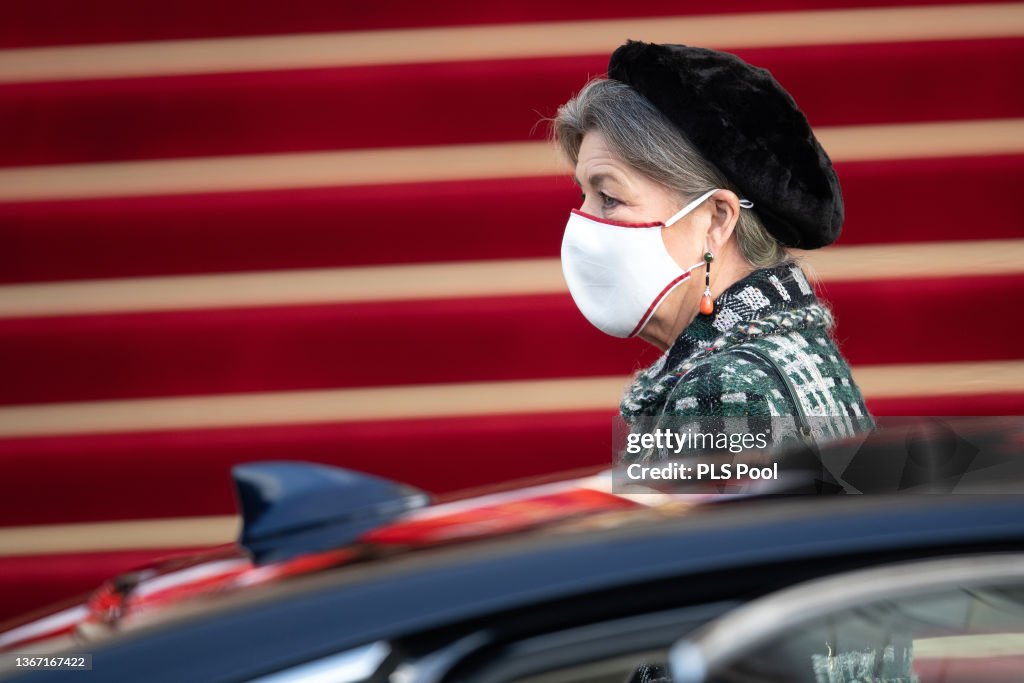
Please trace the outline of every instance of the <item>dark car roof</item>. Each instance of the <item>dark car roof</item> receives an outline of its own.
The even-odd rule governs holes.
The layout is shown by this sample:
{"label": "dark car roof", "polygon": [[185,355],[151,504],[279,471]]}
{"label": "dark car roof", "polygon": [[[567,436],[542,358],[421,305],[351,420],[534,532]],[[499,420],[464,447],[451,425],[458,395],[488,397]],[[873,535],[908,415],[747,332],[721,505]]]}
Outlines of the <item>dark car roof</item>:
{"label": "dark car roof", "polygon": [[[939,553],[1018,548],[1024,540],[1024,497],[1002,495],[804,498],[754,500],[710,506],[686,517],[659,520],[638,511],[631,523],[612,529],[564,534],[555,529],[435,549],[328,571],[233,597],[204,601],[200,608],[92,647],[95,671],[110,679],[160,681],[182,680],[237,681],[379,639],[393,638],[583,596],[601,596],[594,609],[622,610],[622,601],[637,608],[679,601],[707,601],[715,598],[715,580],[734,582],[723,594],[736,594],[738,584],[752,596],[794,581],[883,558],[901,559]],[[33,680],[63,680],[64,672],[35,673]],[[714,576],[714,581],[690,584],[679,577]],[[685,596],[689,584],[703,594]],[[766,571],[765,567],[787,567],[783,573]]]}

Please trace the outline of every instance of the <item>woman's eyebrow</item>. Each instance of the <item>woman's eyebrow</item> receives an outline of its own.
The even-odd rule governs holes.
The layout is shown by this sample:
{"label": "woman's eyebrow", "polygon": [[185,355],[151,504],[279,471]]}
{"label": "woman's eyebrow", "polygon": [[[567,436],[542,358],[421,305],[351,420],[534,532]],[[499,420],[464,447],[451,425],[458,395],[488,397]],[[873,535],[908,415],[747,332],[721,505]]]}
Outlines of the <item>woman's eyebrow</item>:
{"label": "woman's eyebrow", "polygon": [[[608,174],[602,173],[598,173],[589,177],[588,181],[591,187],[595,187],[606,180],[615,181],[614,177]],[[578,186],[582,186],[579,180],[574,175],[573,180]]]}

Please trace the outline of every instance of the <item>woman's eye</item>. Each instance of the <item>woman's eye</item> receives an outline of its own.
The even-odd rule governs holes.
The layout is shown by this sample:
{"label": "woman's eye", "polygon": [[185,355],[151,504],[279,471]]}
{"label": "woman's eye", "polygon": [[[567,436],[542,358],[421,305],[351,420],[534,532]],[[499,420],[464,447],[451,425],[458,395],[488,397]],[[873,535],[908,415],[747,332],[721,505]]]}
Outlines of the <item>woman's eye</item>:
{"label": "woman's eye", "polygon": [[[601,207],[607,210],[612,209],[620,203],[619,201],[600,191],[598,194],[601,201]],[[586,202],[586,193],[582,191],[580,196],[582,202]]]}

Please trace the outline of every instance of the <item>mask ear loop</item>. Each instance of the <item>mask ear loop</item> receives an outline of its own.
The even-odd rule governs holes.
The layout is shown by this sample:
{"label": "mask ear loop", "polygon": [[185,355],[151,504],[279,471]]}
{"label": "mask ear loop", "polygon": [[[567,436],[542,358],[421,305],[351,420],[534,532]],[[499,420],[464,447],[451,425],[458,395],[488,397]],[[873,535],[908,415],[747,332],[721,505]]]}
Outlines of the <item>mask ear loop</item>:
{"label": "mask ear loop", "polygon": [[686,215],[703,202],[715,192],[716,192],[721,188],[715,188],[705,193],[696,199],[687,204],[680,210],[669,218],[664,224],[665,227],[668,227]]}
{"label": "mask ear loop", "polygon": [[[710,284],[710,274],[711,264],[714,259],[714,253],[705,244],[706,248],[703,258],[705,269],[705,289],[701,301],[699,310],[702,314],[711,315],[714,311],[714,303],[711,295]],[[688,204],[666,221],[663,226],[668,227],[686,215],[720,189],[716,188],[705,193]],[[754,206],[753,201],[741,197],[739,204],[741,208],[750,209]]]}
{"label": "mask ear loop", "polygon": [[[664,227],[668,227],[686,215],[709,197],[721,188],[715,188],[702,195],[685,206],[663,223]],[[748,209],[753,208],[754,204],[751,200],[742,197],[739,201],[740,207]]]}

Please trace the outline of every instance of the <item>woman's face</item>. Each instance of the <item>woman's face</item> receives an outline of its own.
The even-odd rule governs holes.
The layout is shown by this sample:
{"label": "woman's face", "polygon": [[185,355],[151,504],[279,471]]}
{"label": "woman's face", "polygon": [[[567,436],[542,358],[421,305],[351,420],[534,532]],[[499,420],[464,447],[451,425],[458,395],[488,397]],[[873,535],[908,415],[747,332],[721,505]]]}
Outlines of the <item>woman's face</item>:
{"label": "woman's face", "polygon": [[[664,222],[682,208],[684,202],[670,189],[651,180],[621,160],[609,147],[603,134],[597,131],[590,131],[583,137],[575,171],[575,178],[581,189],[583,202],[579,210],[594,216],[619,222],[636,223]],[[697,313],[704,283],[701,271],[677,288],[663,301],[656,314],[641,332],[640,336],[663,348],[673,339],[677,329],[693,320]],[[715,202],[707,201],[660,233],[667,251],[682,269],[702,261],[708,231],[712,224]]]}

